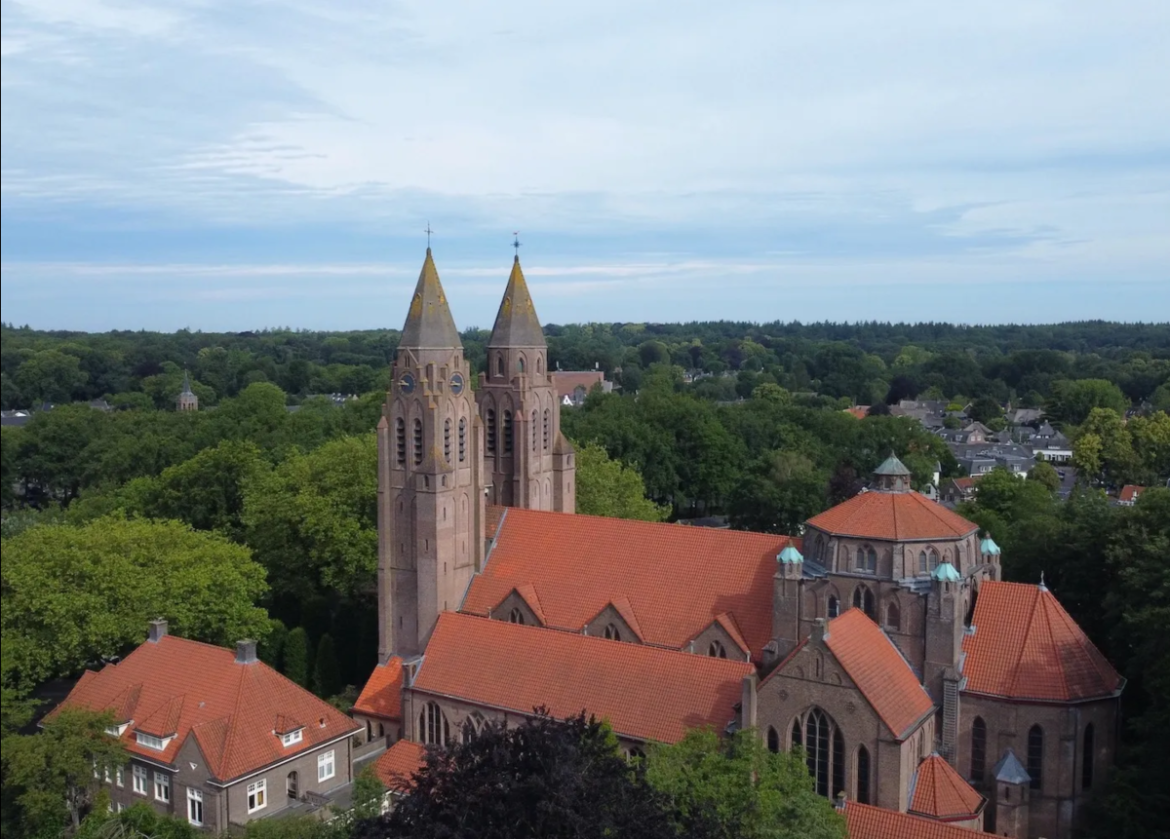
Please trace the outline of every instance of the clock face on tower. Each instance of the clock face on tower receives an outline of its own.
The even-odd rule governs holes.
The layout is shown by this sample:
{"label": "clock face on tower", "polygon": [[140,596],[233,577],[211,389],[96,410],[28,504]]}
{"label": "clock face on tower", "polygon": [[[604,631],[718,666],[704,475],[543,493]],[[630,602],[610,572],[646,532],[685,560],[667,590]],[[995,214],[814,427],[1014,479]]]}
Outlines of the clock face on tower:
{"label": "clock face on tower", "polygon": [[464,388],[464,380],[461,374],[456,373],[451,379],[450,383],[450,387],[453,394],[458,395],[461,393]]}
{"label": "clock face on tower", "polygon": [[415,380],[412,374],[408,373],[404,373],[400,380],[400,389],[404,394],[408,394],[412,393],[415,387]]}

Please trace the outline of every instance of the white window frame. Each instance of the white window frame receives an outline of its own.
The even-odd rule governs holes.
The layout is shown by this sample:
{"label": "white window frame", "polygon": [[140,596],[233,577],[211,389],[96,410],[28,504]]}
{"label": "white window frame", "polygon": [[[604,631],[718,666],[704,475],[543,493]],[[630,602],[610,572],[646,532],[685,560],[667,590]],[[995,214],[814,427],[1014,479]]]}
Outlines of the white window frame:
{"label": "white window frame", "polygon": [[195,826],[202,826],[204,815],[204,797],[202,791],[197,789],[188,788],[187,792],[188,810],[187,815],[189,823]]}
{"label": "white window frame", "polygon": [[266,779],[261,779],[248,785],[246,790],[247,794],[247,799],[248,813],[251,814],[267,807]]}
{"label": "white window frame", "polygon": [[124,769],[121,765],[115,768],[115,783],[119,788],[124,787]]}
{"label": "white window frame", "polygon": [[336,771],[335,751],[333,749],[318,756],[318,782],[326,781],[335,777]]}
{"label": "white window frame", "polygon": [[169,776],[162,772],[154,771],[154,796],[155,800],[166,803],[169,803],[171,799],[171,780]]}
{"label": "white window frame", "polygon": [[146,768],[138,765],[134,765],[132,771],[133,792],[140,795],[147,796],[148,774]]}
{"label": "white window frame", "polygon": [[135,732],[137,744],[156,751],[163,751],[169,743],[171,738],[162,738],[142,732]]}
{"label": "white window frame", "polygon": [[296,730],[282,734],[281,737],[282,746],[287,747],[303,742],[303,729],[296,729]]}

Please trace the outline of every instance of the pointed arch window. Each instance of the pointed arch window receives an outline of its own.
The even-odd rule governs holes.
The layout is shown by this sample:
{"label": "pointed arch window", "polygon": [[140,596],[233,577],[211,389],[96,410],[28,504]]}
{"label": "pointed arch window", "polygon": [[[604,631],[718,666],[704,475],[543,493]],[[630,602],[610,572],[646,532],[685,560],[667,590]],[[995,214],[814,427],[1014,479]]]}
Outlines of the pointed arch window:
{"label": "pointed arch window", "polygon": [[980,717],[976,717],[973,721],[971,734],[970,755],[970,780],[977,785],[985,781],[986,764],[987,730],[985,721]]}
{"label": "pointed arch window", "polygon": [[497,377],[503,377],[505,373],[505,365],[504,358],[502,354],[497,355],[496,364],[496,373]]}
{"label": "pointed arch window", "polygon": [[930,570],[932,572],[937,568],[940,563],[940,557],[938,551],[932,547],[929,552]]}
{"label": "pointed arch window", "polygon": [[488,408],[485,414],[486,436],[486,448],[489,453],[495,454],[497,447],[496,413],[493,408]]}
{"label": "pointed arch window", "polygon": [[727,652],[725,646],[717,639],[711,641],[708,651],[708,657],[727,659]]}
{"label": "pointed arch window", "polygon": [[486,723],[480,712],[472,712],[464,721],[461,727],[461,739],[464,744],[470,743],[479,737]]}
{"label": "pointed arch window", "polygon": [[523,611],[518,607],[513,607],[509,614],[509,622],[513,624],[524,625],[525,623],[525,617]]}
{"label": "pointed arch window", "polygon": [[768,750],[774,753],[778,753],[780,750],[780,740],[779,735],[775,728],[771,726],[768,726],[766,740]]}
{"label": "pointed arch window", "polygon": [[829,595],[827,603],[827,614],[830,619],[838,617],[840,612],[840,607],[838,598],[833,595]]}
{"label": "pointed arch window", "polygon": [[790,735],[791,743],[789,748],[798,747],[802,747],[803,743],[802,730],[802,726],[800,718],[798,717],[793,722]]}
{"label": "pointed arch window", "polygon": [[405,465],[406,461],[406,428],[404,418],[397,418],[395,425],[396,447],[396,460],[399,465]]}
{"label": "pointed arch window", "polygon": [[537,431],[538,423],[538,413],[534,410],[531,415],[531,421],[530,430],[532,451],[535,452],[538,450],[538,435]]}
{"label": "pointed arch window", "polygon": [[536,362],[536,371],[539,376],[544,373],[543,357],[538,354]]}
{"label": "pointed arch window", "polygon": [[896,604],[891,603],[887,606],[886,619],[886,624],[887,628],[900,632],[900,610]]}
{"label": "pointed arch window", "polygon": [[415,465],[421,464],[424,458],[423,433],[423,424],[421,420],[416,418],[413,424],[413,457]]}
{"label": "pointed arch window", "polygon": [[1027,771],[1031,779],[1030,786],[1034,791],[1042,788],[1043,766],[1044,734],[1042,729],[1038,724],[1031,727],[1028,734],[1027,753]]}
{"label": "pointed arch window", "polygon": [[460,418],[458,426],[458,457],[460,463],[465,462],[466,454],[466,418]]}
{"label": "pointed arch window", "polygon": [[1095,746],[1095,731],[1093,723],[1088,723],[1084,729],[1082,745],[1082,774],[1081,781],[1082,789],[1087,790],[1092,788],[1094,778]]}
{"label": "pointed arch window", "polygon": [[444,421],[444,459],[448,464],[451,462],[452,450],[452,423],[449,418]]}
{"label": "pointed arch window", "polygon": [[514,436],[513,419],[511,411],[505,410],[503,416],[503,439],[504,453],[508,454],[512,453],[513,449]]}
{"label": "pointed arch window", "polygon": [[867,587],[863,585],[859,585],[854,591],[853,598],[853,603],[854,607],[862,609],[872,620],[875,615],[875,605],[874,596],[871,590]]}
{"label": "pointed arch window", "polygon": [[546,452],[549,448],[550,442],[550,411],[546,408],[543,413],[543,448]]}
{"label": "pointed arch window", "polygon": [[926,575],[930,573],[929,562],[927,554],[925,550],[919,552],[918,563],[918,574],[922,575]]}
{"label": "pointed arch window", "polygon": [[615,624],[610,623],[605,627],[604,636],[607,640],[611,640],[620,641],[621,639],[620,631]]}
{"label": "pointed arch window", "polygon": [[870,756],[866,746],[859,746],[856,758],[856,783],[855,798],[858,803],[865,804],[870,804]]}
{"label": "pointed arch window", "polygon": [[523,375],[526,371],[526,366],[524,357],[520,356],[518,359],[518,372]]}
{"label": "pointed arch window", "polygon": [[450,730],[448,720],[436,702],[427,702],[420,713],[420,741],[427,745],[444,745],[450,741]]}
{"label": "pointed arch window", "polygon": [[808,768],[814,780],[815,788],[818,794],[830,798],[845,787],[845,746],[843,737],[829,716],[819,708],[812,708],[804,720],[804,743]]}

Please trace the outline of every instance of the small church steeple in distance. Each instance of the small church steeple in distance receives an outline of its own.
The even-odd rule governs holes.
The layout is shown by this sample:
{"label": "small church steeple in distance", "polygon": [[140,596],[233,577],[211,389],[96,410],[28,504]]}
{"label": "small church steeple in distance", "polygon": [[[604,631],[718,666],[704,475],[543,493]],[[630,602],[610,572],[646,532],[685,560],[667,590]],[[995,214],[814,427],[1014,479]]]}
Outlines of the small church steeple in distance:
{"label": "small church steeple in distance", "polygon": [[176,402],[178,411],[198,411],[198,397],[192,391],[188,372],[184,370],[182,386],[182,390],[178,397]]}

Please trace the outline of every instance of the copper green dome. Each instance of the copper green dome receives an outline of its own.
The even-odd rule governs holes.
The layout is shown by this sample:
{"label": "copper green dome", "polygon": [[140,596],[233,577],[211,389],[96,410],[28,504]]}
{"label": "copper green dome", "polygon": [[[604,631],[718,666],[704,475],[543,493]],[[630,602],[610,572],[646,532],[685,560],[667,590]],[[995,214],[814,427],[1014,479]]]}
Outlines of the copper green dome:
{"label": "copper green dome", "polygon": [[803,557],[799,550],[790,544],[783,549],[778,556],[778,561],[784,564],[797,564],[803,562]]}
{"label": "copper green dome", "polygon": [[953,583],[957,583],[961,581],[961,577],[959,573],[950,562],[941,562],[934,570],[931,575],[935,581]]}

